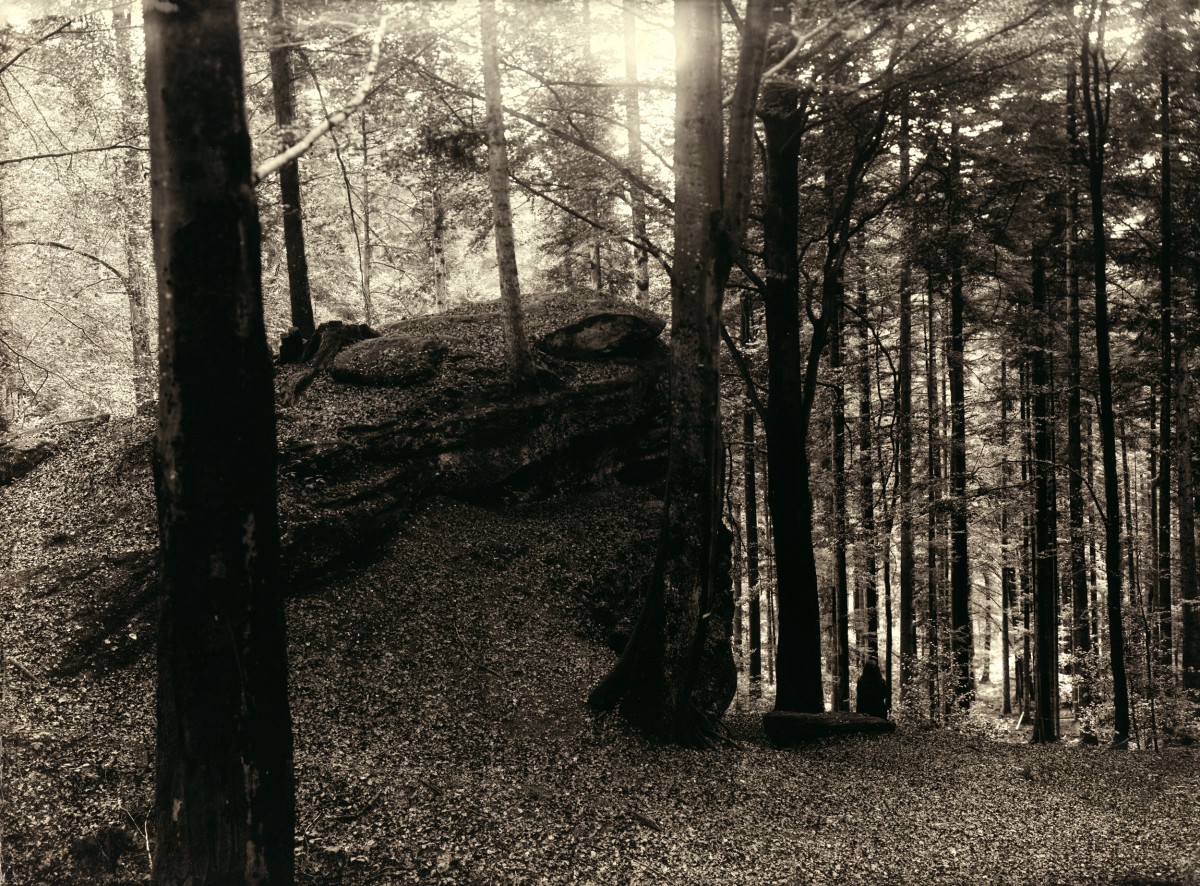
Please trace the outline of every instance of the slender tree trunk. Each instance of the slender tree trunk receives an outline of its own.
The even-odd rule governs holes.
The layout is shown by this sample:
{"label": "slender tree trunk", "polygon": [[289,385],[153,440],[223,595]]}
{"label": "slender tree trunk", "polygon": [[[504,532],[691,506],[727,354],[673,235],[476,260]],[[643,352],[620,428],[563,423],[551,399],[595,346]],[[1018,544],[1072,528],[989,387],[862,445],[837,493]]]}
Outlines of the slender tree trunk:
{"label": "slender tree trunk", "polygon": [[[834,711],[850,711],[849,599],[849,592],[846,548],[848,535],[846,497],[844,391],[842,349],[842,325],[840,313],[841,294],[834,296],[839,309],[835,310],[829,334],[830,344],[830,367],[833,389],[833,401],[831,411],[833,474],[833,512],[834,520],[833,547],[836,591],[837,671],[836,687],[832,706]],[[825,280],[824,286],[842,288],[842,281],[836,277]]]}
{"label": "slender tree trunk", "polygon": [[[640,6],[640,0],[622,0],[624,36],[626,125],[628,136],[628,151],[627,160],[631,171],[636,175],[641,176],[642,167],[640,103],[638,84],[637,39],[636,17]],[[644,244],[646,240],[646,197],[638,187],[629,185],[629,194],[631,211],[632,237],[635,243]],[[647,249],[639,247],[635,251],[634,295],[639,305],[647,307],[649,303],[649,258]]]}
{"label": "slender tree trunk", "polygon": [[272,373],[262,314],[259,229],[242,92],[243,77],[236,5],[232,0],[179,0],[145,9],[146,61],[155,251],[159,293],[161,391],[156,466],[162,577],[158,656],[155,884],[293,882],[294,788],[276,496],[276,446]]}
{"label": "slender tree trunk", "polygon": [[447,273],[445,249],[446,226],[445,221],[445,209],[441,189],[435,185],[432,197],[433,205],[432,209],[433,221],[432,228],[435,295],[434,309],[437,314],[443,312],[447,305]]}
{"label": "slender tree trunk", "polygon": [[776,79],[765,86],[761,109],[765,140],[764,259],[768,271],[764,296],[769,382],[767,425],[768,498],[777,576],[778,614],[776,710],[818,713],[824,709],[821,645],[820,595],[813,541],[813,513],[807,449],[808,423],[820,355],[825,346],[824,318],[817,321],[804,372],[801,368],[798,235],[799,211],[798,162],[805,117],[795,88]]}
{"label": "slender tree trunk", "polygon": [[860,542],[862,575],[858,577],[863,589],[861,596],[866,608],[866,655],[869,660],[879,661],[879,641],[875,504],[874,495],[874,455],[872,437],[870,352],[869,341],[870,331],[865,263],[863,263],[856,290],[859,321],[858,379],[859,383],[858,422],[858,435],[860,479]]}
{"label": "slender tree trunk", "polygon": [[1033,345],[1030,352],[1033,393],[1035,505],[1035,530],[1034,553],[1035,572],[1034,595],[1036,614],[1036,673],[1033,742],[1058,741],[1057,716],[1058,681],[1057,664],[1058,613],[1057,575],[1057,516],[1053,442],[1053,394],[1049,355],[1052,344],[1049,333],[1051,323],[1044,263],[1041,255],[1035,255],[1032,286],[1033,298]]}
{"label": "slender tree trunk", "polygon": [[[1166,674],[1170,674],[1172,663],[1171,487],[1172,423],[1172,390],[1174,379],[1172,336],[1172,288],[1173,220],[1171,182],[1170,66],[1164,62],[1160,77],[1161,197],[1160,216],[1161,229],[1160,284],[1160,344],[1161,348],[1159,437],[1158,442],[1158,496],[1157,543],[1158,547],[1156,608],[1158,617],[1159,661]],[[1163,37],[1167,37],[1165,16],[1162,23]]]}
{"label": "slender tree trunk", "polygon": [[487,109],[487,132],[490,186],[502,307],[512,381],[516,387],[523,388],[532,384],[536,377],[536,370],[528,338],[525,332],[513,230],[509,182],[509,161],[504,127],[497,41],[497,19],[494,0],[480,0],[481,39],[485,93]]}
{"label": "slender tree trunk", "polygon": [[[145,216],[146,191],[141,162],[135,151],[125,151],[121,163],[117,202],[122,214],[123,244],[126,263],[125,285],[128,301],[132,359],[132,377],[135,411],[143,411],[156,397],[155,382],[156,373],[150,335],[149,290],[143,260],[146,249],[144,233],[150,227]],[[131,133],[139,131],[140,109],[137,93],[138,80],[133,71],[130,47],[131,18],[128,9],[117,8],[113,13],[118,83],[124,132]]]}
{"label": "slender tree trunk", "polygon": [[1127,742],[1130,727],[1128,692],[1126,676],[1122,606],[1122,570],[1119,491],[1116,458],[1115,417],[1112,390],[1107,291],[1107,244],[1104,215],[1104,176],[1108,120],[1111,101],[1109,71],[1104,50],[1105,0],[1100,0],[1099,28],[1095,46],[1091,42],[1091,20],[1082,27],[1081,68],[1087,131],[1087,154],[1093,230],[1094,291],[1099,395],[1099,417],[1105,496],[1105,549],[1110,662],[1114,687],[1114,745],[1121,748]]}
{"label": "slender tree trunk", "polygon": [[362,172],[362,208],[363,230],[361,262],[362,294],[365,312],[365,321],[369,326],[374,324],[374,315],[371,284],[371,269],[373,257],[371,238],[370,213],[370,198],[367,116],[365,110],[360,116],[363,161]]}
{"label": "slender tree trunk", "polygon": [[939,617],[940,573],[938,561],[938,516],[940,509],[941,465],[938,420],[937,363],[935,329],[936,329],[933,279],[930,273],[927,288],[926,365],[926,389],[928,409],[927,458],[927,488],[928,508],[927,531],[927,598],[928,610],[927,633],[927,654],[929,669],[929,697],[931,718],[937,720],[939,707],[938,688],[940,684]]}
{"label": "slender tree trunk", "polygon": [[[906,249],[901,259],[899,287],[899,374],[898,443],[899,523],[900,693],[902,702],[910,688],[917,651],[917,636],[915,614],[915,566],[912,485],[913,458],[912,401],[912,266],[911,251]],[[904,187],[910,180],[910,154],[909,103],[906,98],[901,108],[900,183]]]}
{"label": "slender tree trunk", "polygon": [[1200,603],[1197,599],[1197,564],[1194,501],[1192,416],[1191,411],[1192,396],[1188,357],[1189,349],[1185,341],[1189,337],[1181,334],[1176,350],[1177,455],[1178,487],[1178,545],[1180,565],[1180,594],[1182,601],[1181,661],[1183,686],[1192,693],[1200,689]]}
{"label": "slender tree trunk", "polygon": [[1004,492],[1001,503],[1000,527],[1001,535],[1001,619],[1003,692],[1002,703],[1002,715],[1012,714],[1012,694],[1010,661],[1011,655],[1010,632],[1010,618],[1015,596],[1015,571],[1012,561],[1012,543],[1010,533],[1010,510],[1009,503],[1011,495],[1012,469],[1008,458],[1009,444],[1008,416],[1010,400],[1007,383],[1007,354],[1001,353],[1000,423],[1001,473]]}
{"label": "slender tree trunk", "polygon": [[1076,710],[1091,705],[1090,666],[1091,637],[1088,590],[1084,544],[1084,515],[1082,441],[1081,436],[1081,343],[1080,273],[1077,258],[1079,198],[1076,176],[1080,150],[1077,127],[1077,71],[1072,64],[1068,86],[1068,135],[1071,148],[1065,241],[1066,276],[1068,299],[1068,438],[1067,443],[1068,477],[1069,561],[1072,614],[1072,673]]}
{"label": "slender tree trunk", "polygon": [[1028,507],[1028,491],[1033,472],[1034,445],[1031,424],[1032,409],[1029,376],[1027,361],[1021,362],[1020,379],[1022,449],[1021,486],[1023,491],[1022,524],[1022,552],[1020,572],[1020,579],[1022,626],[1022,673],[1020,682],[1022,710],[1026,717],[1032,716],[1033,695],[1032,668],[1034,663],[1032,644],[1033,622],[1034,540],[1034,529]]}
{"label": "slender tree trunk", "polygon": [[[288,270],[291,322],[306,340],[311,338],[315,330],[302,218],[299,165],[298,159],[282,167],[279,176],[282,206],[285,250]],[[272,0],[268,25],[271,45],[269,52],[274,112],[284,151],[295,142],[295,119],[294,78],[289,30],[285,19],[285,0]]]}
{"label": "slender tree trunk", "polygon": [[972,625],[970,615],[970,583],[968,553],[968,518],[966,492],[967,469],[966,464],[965,377],[963,317],[964,304],[961,232],[958,228],[958,208],[961,168],[957,124],[955,120],[951,136],[948,204],[949,208],[948,235],[951,279],[950,294],[950,346],[947,356],[950,392],[951,442],[950,452],[951,504],[950,524],[951,534],[951,645],[955,670],[955,698],[960,707],[969,709],[974,693],[974,680],[972,670]]}
{"label": "slender tree trunk", "polygon": [[[749,659],[749,691],[752,698],[761,696],[761,622],[759,576],[759,551],[755,437],[754,410],[748,404],[743,410],[743,451],[746,546],[750,654]],[[753,303],[748,295],[742,298],[742,320],[741,337],[743,346],[750,343],[753,329],[751,318]]]}

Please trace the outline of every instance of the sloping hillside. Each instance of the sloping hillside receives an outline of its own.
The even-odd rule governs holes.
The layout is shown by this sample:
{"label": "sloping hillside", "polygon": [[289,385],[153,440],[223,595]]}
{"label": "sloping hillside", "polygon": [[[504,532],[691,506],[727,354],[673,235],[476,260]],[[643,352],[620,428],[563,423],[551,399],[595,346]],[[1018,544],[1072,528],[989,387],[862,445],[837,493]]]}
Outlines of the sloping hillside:
{"label": "sloping hillside", "polygon": [[[1033,747],[995,742],[985,733],[901,731],[881,738],[819,742],[796,752],[768,746],[756,711],[730,712],[731,745],[705,753],[650,745],[613,719],[595,720],[582,700],[616,656],[604,640],[651,558],[659,511],[655,475],[658,356],[550,363],[561,383],[537,408],[505,398],[497,355],[451,357],[461,341],[434,323],[395,332],[446,344],[439,371],[400,389],[322,376],[281,416],[282,497],[294,583],[288,612],[299,802],[298,880],[303,883],[749,883],[1200,882],[1200,767],[1191,748],[1120,756],[1076,747]],[[3,861],[11,883],[138,883],[148,878],[147,829],[153,778],[153,513],[148,422],[83,425],[64,449],[6,488],[0,506],[9,560],[4,574]],[[502,434],[474,434],[448,416],[510,417]],[[610,403],[568,422],[590,384]],[[441,436],[431,450],[412,429],[420,424]],[[429,409],[442,385],[454,410]]]}

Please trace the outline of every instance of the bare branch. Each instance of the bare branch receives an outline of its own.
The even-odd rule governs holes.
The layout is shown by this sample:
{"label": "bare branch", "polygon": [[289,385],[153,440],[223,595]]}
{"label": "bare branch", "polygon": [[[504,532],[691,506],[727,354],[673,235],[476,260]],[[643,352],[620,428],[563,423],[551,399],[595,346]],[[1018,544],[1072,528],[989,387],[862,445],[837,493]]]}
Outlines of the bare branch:
{"label": "bare branch", "polygon": [[47,41],[67,29],[72,24],[72,20],[68,19],[62,25],[51,31],[20,51],[14,56],[0,66],[0,73],[2,73],[18,61],[24,55],[37,46]]}
{"label": "bare branch", "polygon": [[125,275],[108,262],[93,254],[56,241],[38,240],[22,241],[9,242],[7,246],[38,246],[55,248],[74,253],[90,260],[104,267],[114,274],[127,289],[128,283]]}
{"label": "bare branch", "polygon": [[42,159],[52,159],[121,149],[148,152],[148,149],[137,145],[124,143],[117,143],[112,145],[30,155],[12,158],[0,158],[0,166]]}
{"label": "bare branch", "polygon": [[302,156],[324,135],[345,121],[363,105],[371,92],[381,56],[382,44],[390,16],[384,15],[381,20],[373,44],[370,58],[358,90],[347,105],[330,115],[310,130],[307,134],[286,150],[261,163],[254,172],[252,183],[256,185],[273,173]]}

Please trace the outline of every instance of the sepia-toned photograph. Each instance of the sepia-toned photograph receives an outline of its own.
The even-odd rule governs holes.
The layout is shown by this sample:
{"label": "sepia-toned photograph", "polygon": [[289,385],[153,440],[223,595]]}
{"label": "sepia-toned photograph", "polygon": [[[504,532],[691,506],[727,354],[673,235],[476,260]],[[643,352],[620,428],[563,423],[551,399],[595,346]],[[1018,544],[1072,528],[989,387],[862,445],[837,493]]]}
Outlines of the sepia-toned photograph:
{"label": "sepia-toned photograph", "polygon": [[177,886],[1021,884],[1200,885],[1200,607],[1196,528],[1200,345],[1200,5],[1184,0],[0,0],[0,886]]}

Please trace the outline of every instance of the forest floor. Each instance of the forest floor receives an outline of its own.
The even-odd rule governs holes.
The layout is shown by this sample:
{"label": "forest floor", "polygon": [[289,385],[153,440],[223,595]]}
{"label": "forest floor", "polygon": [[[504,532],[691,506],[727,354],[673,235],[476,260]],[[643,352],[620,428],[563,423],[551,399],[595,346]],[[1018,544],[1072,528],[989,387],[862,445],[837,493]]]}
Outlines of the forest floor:
{"label": "forest floor", "polygon": [[[924,731],[904,726],[890,736],[819,741],[799,750],[773,750],[762,733],[760,713],[745,698],[726,720],[736,744],[705,752],[649,744],[613,718],[596,720],[582,700],[616,657],[589,629],[588,591],[620,551],[651,542],[656,505],[645,493],[619,486],[537,503],[491,509],[442,498],[428,501],[374,559],[325,578],[288,603],[299,818],[297,881],[304,884],[491,883],[1200,883],[1200,760],[1194,747],[1118,754],[1066,743],[1052,748],[998,741],[988,728]],[[146,883],[153,768],[153,657],[145,614],[131,613],[89,666],[59,673],[72,633],[84,629],[95,575],[55,565],[55,533],[50,523],[22,530],[44,532],[43,563],[8,573],[4,586],[3,810],[0,819],[4,883]],[[54,482],[43,473],[33,491],[49,503]],[[10,509],[0,513],[2,531],[19,532]],[[125,850],[113,871],[108,855]]]}

